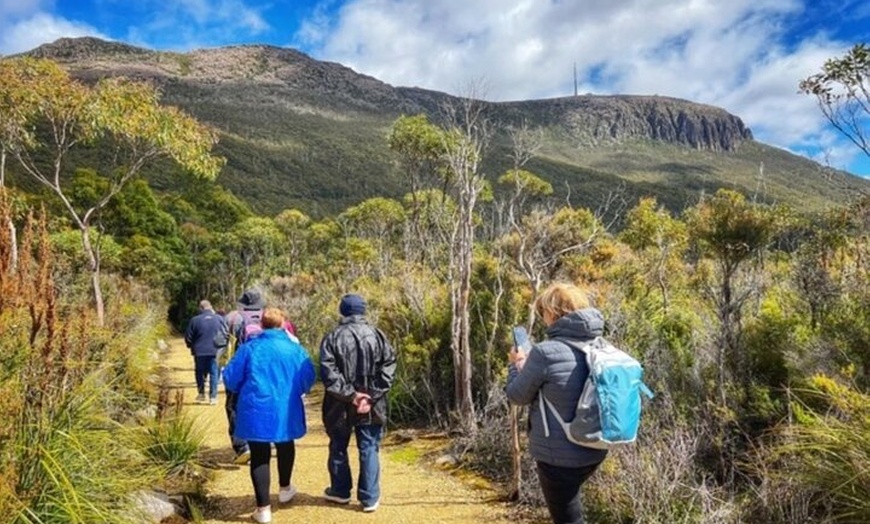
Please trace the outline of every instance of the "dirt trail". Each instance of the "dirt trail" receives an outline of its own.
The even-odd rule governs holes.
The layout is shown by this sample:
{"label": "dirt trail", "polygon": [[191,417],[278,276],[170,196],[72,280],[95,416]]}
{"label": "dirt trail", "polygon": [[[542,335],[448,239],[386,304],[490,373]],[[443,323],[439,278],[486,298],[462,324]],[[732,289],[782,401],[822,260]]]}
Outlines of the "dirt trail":
{"label": "dirt trail", "polygon": [[[296,441],[296,458],[292,480],[299,492],[289,504],[279,504],[277,500],[277,472],[274,456],[272,462],[272,497],[273,523],[347,524],[351,522],[406,523],[473,523],[506,524],[510,522],[506,505],[497,500],[498,493],[486,487],[472,486],[444,472],[405,457],[414,457],[401,445],[383,445],[381,451],[381,501],[379,509],[372,513],[363,513],[355,495],[350,505],[342,506],[325,502],[321,495],[328,482],[327,465],[328,441],[320,421],[319,401],[322,390],[316,389],[306,401],[308,432],[306,436]],[[250,517],[255,505],[248,467],[232,465],[233,452],[229,444],[222,386],[217,406],[194,404],[196,394],[192,359],[180,338],[171,341],[169,364],[173,382],[184,389],[185,411],[194,416],[205,434],[205,459],[218,465],[213,478],[207,485],[209,507],[204,510],[206,523],[226,523],[253,522]],[[356,449],[352,438],[350,449],[352,471],[355,477],[358,471]]]}

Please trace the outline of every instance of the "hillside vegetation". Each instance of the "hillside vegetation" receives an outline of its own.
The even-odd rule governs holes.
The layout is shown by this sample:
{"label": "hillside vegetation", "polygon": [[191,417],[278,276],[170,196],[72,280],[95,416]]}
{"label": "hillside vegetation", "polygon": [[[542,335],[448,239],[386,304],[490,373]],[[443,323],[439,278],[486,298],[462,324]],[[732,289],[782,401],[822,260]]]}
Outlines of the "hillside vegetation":
{"label": "hillside vegetation", "polygon": [[[444,107],[457,101],[451,95],[415,88],[396,88],[335,63],[320,62],[294,50],[257,45],[200,50],[182,54],[152,51],[90,38],[63,39],[28,53],[60,61],[75,76],[89,81],[108,76],[122,75],[152,81],[162,89],[164,103],[178,106],[221,131],[221,140],[215,152],[229,159],[218,182],[258,212],[273,215],[286,208],[297,208],[315,216],[326,216],[373,196],[401,197],[408,188],[384,142],[390,126],[400,115],[426,114],[435,121],[442,120]],[[751,132],[737,117],[715,107],[658,96],[586,96],[486,104],[486,113],[497,132],[485,161],[485,175],[492,181],[503,174],[507,166],[506,129],[524,124],[543,130],[543,149],[530,168],[553,185],[558,196],[580,206],[603,200],[609,192],[621,189],[631,205],[641,196],[654,196],[674,212],[697,200],[699,195],[725,186],[770,202],[786,202],[816,211],[845,201],[848,186],[868,187],[866,181],[838,172],[839,183],[831,183],[819,164],[752,140]],[[147,175],[156,189],[174,191],[173,177],[151,170]]]}

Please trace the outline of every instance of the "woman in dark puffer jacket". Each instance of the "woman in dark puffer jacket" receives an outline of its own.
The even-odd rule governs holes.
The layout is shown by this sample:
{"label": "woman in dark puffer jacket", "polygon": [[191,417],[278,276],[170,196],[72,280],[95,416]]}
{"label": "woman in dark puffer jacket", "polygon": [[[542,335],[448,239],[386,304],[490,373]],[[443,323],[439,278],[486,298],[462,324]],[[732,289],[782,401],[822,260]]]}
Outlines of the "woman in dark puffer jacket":
{"label": "woman in dark puffer jacket", "polygon": [[[591,307],[586,291],[570,284],[554,283],[541,293],[535,304],[538,316],[546,326],[547,339],[534,345],[527,354],[513,348],[509,356],[510,364],[506,394],[513,404],[530,405],[529,422],[530,451],[537,464],[537,470],[544,497],[554,524],[580,524],[584,522],[581,502],[580,487],[592,474],[606,457],[607,451],[583,447],[569,441],[554,418],[539,400],[541,392],[553,404],[564,420],[571,420],[589,372],[584,354],[572,348],[561,340],[581,343],[588,342],[603,334],[604,319],[600,311]],[[553,428],[546,436],[543,421],[546,415],[548,428]]]}

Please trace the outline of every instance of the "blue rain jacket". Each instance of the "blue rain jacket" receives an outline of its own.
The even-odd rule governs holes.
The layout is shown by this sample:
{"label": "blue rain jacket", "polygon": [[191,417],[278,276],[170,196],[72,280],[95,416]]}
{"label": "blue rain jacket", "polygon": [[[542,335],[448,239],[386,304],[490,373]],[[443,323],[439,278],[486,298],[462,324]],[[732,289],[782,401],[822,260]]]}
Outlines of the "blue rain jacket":
{"label": "blue rain jacket", "polygon": [[302,437],[306,432],[305,412],[302,395],[309,391],[315,380],[315,369],[307,352],[299,343],[292,341],[283,329],[276,328],[266,330],[241,346],[224,369],[223,378],[227,390],[238,394],[237,415],[234,437],[248,441],[263,442],[286,442]]}

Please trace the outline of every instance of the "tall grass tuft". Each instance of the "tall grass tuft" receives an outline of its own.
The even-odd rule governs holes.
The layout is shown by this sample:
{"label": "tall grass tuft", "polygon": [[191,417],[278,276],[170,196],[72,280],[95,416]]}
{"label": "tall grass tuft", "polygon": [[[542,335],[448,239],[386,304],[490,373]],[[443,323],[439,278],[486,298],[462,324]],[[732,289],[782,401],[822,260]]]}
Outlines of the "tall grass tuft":
{"label": "tall grass tuft", "polygon": [[131,432],[106,416],[105,403],[110,402],[114,393],[109,385],[100,381],[100,374],[95,373],[72,391],[58,407],[52,418],[25,416],[18,437],[16,456],[20,460],[18,492],[26,495],[27,505],[17,515],[16,521],[31,524],[104,522],[109,523],[126,523],[138,521],[142,517],[126,506],[126,495],[136,490],[148,487],[159,478],[157,470],[146,466],[141,455],[134,446]]}
{"label": "tall grass tuft", "polygon": [[[131,492],[156,484],[160,479],[160,468],[152,467],[136,446],[135,433],[124,424],[133,393],[128,378],[143,371],[131,369],[136,366],[150,366],[146,359],[129,366],[127,337],[96,327],[87,304],[57,286],[53,273],[54,262],[44,213],[37,218],[31,213],[21,230],[20,239],[13,239],[6,227],[0,228],[0,347],[0,371],[0,515],[13,522],[28,524],[114,522],[136,523],[148,521],[128,503]],[[6,193],[0,187],[0,223],[7,224],[13,218]]]}
{"label": "tall grass tuft", "polygon": [[771,444],[759,451],[757,463],[764,480],[757,503],[758,522],[793,522],[797,519],[815,522],[861,523],[870,521],[870,397],[854,388],[837,382],[825,376],[818,375],[810,379],[808,389],[793,391],[793,418],[773,431]]}
{"label": "tall grass tuft", "polygon": [[196,426],[193,419],[181,414],[177,414],[153,423],[146,428],[140,446],[152,464],[158,467],[167,475],[180,475],[192,473],[198,461],[198,456],[204,440],[204,434],[201,429]]}

